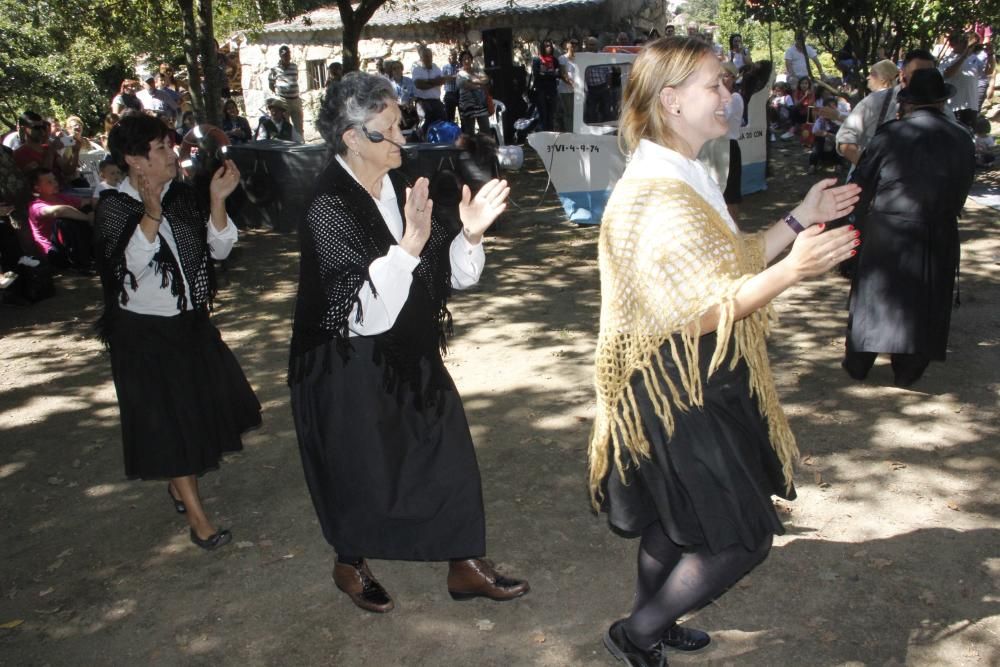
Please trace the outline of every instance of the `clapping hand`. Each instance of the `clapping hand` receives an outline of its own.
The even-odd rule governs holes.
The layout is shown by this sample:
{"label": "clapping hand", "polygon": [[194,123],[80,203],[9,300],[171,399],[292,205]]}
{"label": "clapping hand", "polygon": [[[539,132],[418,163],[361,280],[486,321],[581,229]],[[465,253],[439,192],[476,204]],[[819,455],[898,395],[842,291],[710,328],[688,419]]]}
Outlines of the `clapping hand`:
{"label": "clapping hand", "polygon": [[459,212],[467,240],[474,245],[481,242],[483,234],[506,208],[506,203],[510,192],[510,188],[506,180],[493,179],[485,184],[473,198],[468,184],[463,187],[462,200],[459,206]]}
{"label": "clapping hand", "polygon": [[403,236],[399,243],[400,247],[413,257],[419,257],[430,235],[433,202],[429,197],[429,179],[422,177],[417,179],[412,188],[406,188],[406,201],[404,207],[404,212],[406,225]]}
{"label": "clapping hand", "polygon": [[213,201],[224,201],[235,189],[239,183],[240,179],[240,173],[233,160],[225,160],[222,166],[215,172],[210,183],[210,196]]}
{"label": "clapping hand", "polygon": [[792,214],[804,227],[841,218],[851,213],[860,197],[861,187],[855,184],[848,184],[834,187],[838,181],[834,178],[828,178],[818,182],[812,186],[803,201],[793,210]]}

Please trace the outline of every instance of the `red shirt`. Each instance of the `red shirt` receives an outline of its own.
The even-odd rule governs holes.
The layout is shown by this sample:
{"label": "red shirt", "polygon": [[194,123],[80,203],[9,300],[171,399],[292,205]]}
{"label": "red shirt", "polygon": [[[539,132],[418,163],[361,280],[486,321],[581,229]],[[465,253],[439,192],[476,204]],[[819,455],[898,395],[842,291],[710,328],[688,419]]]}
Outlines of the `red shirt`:
{"label": "red shirt", "polygon": [[41,148],[36,148],[26,144],[22,144],[19,148],[15,150],[13,156],[16,166],[21,170],[25,172],[41,167],[54,168],[48,145],[42,145]]}

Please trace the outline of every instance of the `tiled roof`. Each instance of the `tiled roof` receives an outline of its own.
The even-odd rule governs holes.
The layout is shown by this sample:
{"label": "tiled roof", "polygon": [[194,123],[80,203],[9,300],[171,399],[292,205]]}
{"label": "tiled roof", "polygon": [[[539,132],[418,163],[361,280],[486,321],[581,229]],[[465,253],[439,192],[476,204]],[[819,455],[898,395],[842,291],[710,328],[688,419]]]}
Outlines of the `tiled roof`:
{"label": "tiled roof", "polygon": [[[574,6],[602,5],[607,0],[398,0],[391,6],[387,3],[377,10],[367,25],[372,26],[393,26],[435,22],[459,17],[464,13],[468,15],[500,15],[509,13],[522,14],[542,12]],[[263,30],[268,33],[317,31],[341,29],[342,25],[339,10],[335,4],[298,16],[290,22],[279,21],[267,24]]]}

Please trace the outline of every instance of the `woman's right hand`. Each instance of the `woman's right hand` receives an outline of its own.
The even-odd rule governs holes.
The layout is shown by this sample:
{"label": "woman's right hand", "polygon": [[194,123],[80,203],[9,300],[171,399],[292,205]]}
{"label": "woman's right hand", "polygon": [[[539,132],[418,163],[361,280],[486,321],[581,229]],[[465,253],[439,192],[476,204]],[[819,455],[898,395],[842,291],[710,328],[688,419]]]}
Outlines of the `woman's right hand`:
{"label": "woman's right hand", "polygon": [[145,213],[154,220],[158,220],[162,217],[161,208],[161,191],[153,186],[140,169],[135,169],[134,174],[129,174],[135,178],[130,178],[144,205]]}
{"label": "woman's right hand", "polygon": [[796,282],[802,279],[822,274],[856,254],[856,249],[860,244],[860,233],[852,225],[827,231],[824,224],[817,224],[806,229],[797,236],[788,255],[783,261],[787,262]]}
{"label": "woman's right hand", "polygon": [[422,177],[415,182],[414,187],[406,189],[406,201],[404,207],[405,229],[399,244],[401,248],[413,257],[419,257],[430,235],[431,229],[431,215],[433,207],[433,202],[429,197],[429,179]]}

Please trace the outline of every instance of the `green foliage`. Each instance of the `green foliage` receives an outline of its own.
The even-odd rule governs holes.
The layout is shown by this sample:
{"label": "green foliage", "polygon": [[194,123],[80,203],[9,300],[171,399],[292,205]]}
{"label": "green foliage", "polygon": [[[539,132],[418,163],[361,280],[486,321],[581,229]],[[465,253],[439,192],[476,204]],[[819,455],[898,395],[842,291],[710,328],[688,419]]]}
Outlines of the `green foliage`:
{"label": "green foliage", "polygon": [[[91,131],[96,131],[122,79],[133,74],[139,57],[153,63],[165,61],[178,65],[186,62],[181,3],[174,0],[0,0],[0,107],[0,126],[13,126],[17,116],[26,109],[62,117],[71,113],[80,114]],[[290,17],[321,5],[318,0],[214,0],[202,0],[202,6],[214,9],[215,35],[225,36],[237,30],[257,31],[267,22]]]}
{"label": "green foliage", "polygon": [[866,64],[871,64],[884,55],[892,56],[902,48],[929,47],[938,37],[956,29],[961,29],[975,22],[993,22],[1000,13],[1000,0],[974,0],[962,2],[951,0],[752,0],[749,15],[760,22],[772,21],[788,29],[801,29],[814,36],[828,49],[839,48],[843,39],[850,39],[859,58]]}

